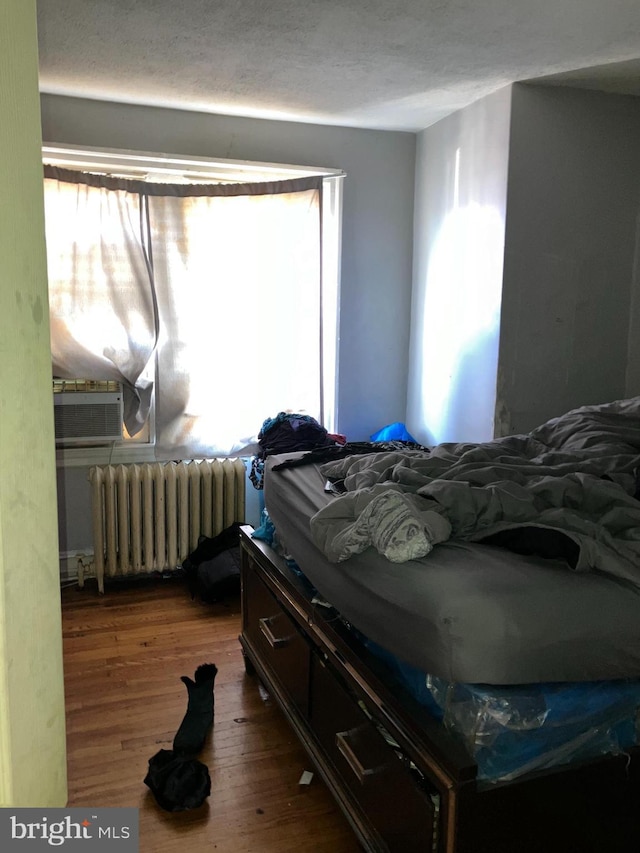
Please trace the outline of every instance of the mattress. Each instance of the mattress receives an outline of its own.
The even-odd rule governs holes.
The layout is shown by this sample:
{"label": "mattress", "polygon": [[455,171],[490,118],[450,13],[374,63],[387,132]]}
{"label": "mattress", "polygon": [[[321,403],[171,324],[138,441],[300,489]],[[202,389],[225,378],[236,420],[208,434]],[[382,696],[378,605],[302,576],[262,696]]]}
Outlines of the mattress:
{"label": "mattress", "polygon": [[272,470],[284,457],[275,455],[265,460],[264,503],[282,544],[316,589],[359,631],[403,661],[447,682],[506,685],[540,682],[577,682],[640,678],[640,588],[612,575],[571,571],[564,561],[516,554],[496,546],[451,540],[436,546],[426,558],[393,564],[372,548],[339,563],[330,563],[310,538],[309,519],[332,499],[317,464]]}

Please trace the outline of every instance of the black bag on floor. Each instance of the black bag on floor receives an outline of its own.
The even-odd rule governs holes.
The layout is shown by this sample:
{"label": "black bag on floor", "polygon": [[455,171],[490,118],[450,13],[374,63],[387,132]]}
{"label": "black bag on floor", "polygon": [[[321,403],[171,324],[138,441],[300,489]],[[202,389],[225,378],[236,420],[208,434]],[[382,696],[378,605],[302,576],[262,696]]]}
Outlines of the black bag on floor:
{"label": "black bag on floor", "polygon": [[235,522],[215,537],[200,536],[197,548],[184,560],[182,566],[192,598],[198,598],[207,603],[212,603],[239,592],[240,588],[240,531],[241,523]]}

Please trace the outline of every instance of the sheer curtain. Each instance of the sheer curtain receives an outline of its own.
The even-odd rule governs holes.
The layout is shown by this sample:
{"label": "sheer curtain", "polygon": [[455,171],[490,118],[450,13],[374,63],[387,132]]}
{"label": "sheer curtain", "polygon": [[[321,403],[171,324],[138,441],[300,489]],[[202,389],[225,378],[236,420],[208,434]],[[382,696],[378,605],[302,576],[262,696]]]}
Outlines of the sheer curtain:
{"label": "sheer curtain", "polygon": [[96,180],[94,185],[76,181],[78,173],[46,166],[45,193],[45,211],[53,374],[59,378],[112,379],[124,384],[125,423],[130,434],[135,436],[146,420],[150,409],[153,386],[150,376],[150,364],[157,339],[157,310],[146,250],[146,199],[138,192]]}
{"label": "sheer curtain", "polygon": [[264,419],[287,409],[305,412],[322,421],[323,358],[322,353],[322,177],[254,184],[171,185],[95,177],[46,167],[45,192],[54,375],[72,378],[118,378],[129,389],[128,432],[144,420],[155,373],[156,455],[160,459],[234,455],[250,449]]}

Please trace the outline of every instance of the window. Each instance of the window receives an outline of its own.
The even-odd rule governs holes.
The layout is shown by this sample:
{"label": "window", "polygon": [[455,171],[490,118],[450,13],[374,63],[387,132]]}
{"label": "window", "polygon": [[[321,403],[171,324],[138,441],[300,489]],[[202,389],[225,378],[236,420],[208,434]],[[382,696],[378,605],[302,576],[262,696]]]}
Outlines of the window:
{"label": "window", "polygon": [[284,410],[302,411],[317,418],[331,431],[335,429],[336,364],[341,195],[341,174],[318,169],[174,158],[123,152],[89,152],[44,148],[46,237],[48,255],[53,368],[55,377],[118,380],[125,389],[125,426],[134,440],[146,428],[154,411],[157,459],[240,454],[252,445],[264,419]]}

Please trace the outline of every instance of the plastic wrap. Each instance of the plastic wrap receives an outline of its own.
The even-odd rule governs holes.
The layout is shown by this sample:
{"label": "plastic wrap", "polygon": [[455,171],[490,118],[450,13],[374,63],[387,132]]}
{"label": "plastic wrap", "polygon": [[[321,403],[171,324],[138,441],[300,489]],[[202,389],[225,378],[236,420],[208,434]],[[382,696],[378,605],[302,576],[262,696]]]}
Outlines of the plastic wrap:
{"label": "plastic wrap", "polygon": [[529,772],[602,755],[625,752],[639,741],[638,714],[640,703],[640,681],[630,681],[542,684],[503,687],[449,683],[437,678],[426,676],[427,687],[442,713],[442,720],[445,727],[463,742],[478,765],[478,778],[490,781],[507,781]]}
{"label": "plastic wrap", "polygon": [[367,647],[390,668],[395,678],[455,737],[462,742],[478,767],[478,780],[487,783],[512,780],[530,772],[609,754],[623,753],[640,742],[640,680],[533,684],[510,686],[481,685],[452,683],[424,673],[420,670],[399,660],[385,649],[365,638],[361,638]]}

